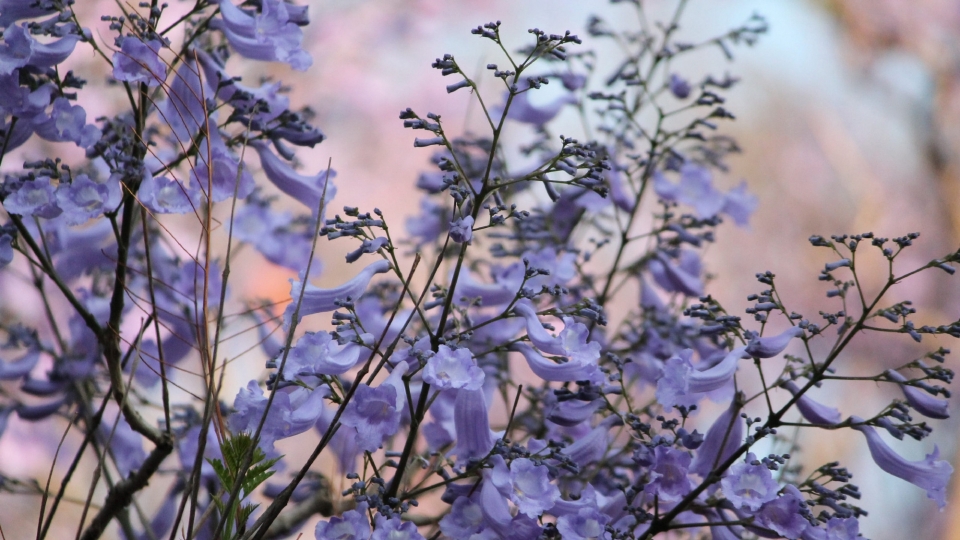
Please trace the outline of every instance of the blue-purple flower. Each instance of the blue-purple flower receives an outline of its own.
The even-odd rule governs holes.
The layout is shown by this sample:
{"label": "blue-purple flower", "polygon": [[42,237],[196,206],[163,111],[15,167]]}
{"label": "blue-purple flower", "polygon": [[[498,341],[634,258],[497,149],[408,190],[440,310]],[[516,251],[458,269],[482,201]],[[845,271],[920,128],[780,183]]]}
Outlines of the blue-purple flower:
{"label": "blue-purple flower", "polygon": [[[299,308],[299,317],[322,312],[333,311],[337,309],[337,301],[356,300],[363,294],[373,276],[390,270],[391,265],[388,261],[381,259],[369,265],[359,272],[357,276],[337,287],[325,289],[308,284],[302,294],[302,302]],[[293,301],[286,309],[284,315],[284,325],[288,328],[292,321],[294,311],[301,296],[302,281],[295,281],[291,279],[291,297]]]}
{"label": "blue-purple flower", "polygon": [[933,396],[917,387],[907,384],[908,380],[898,372],[894,370],[887,370],[885,374],[887,378],[895,382],[899,385],[911,407],[921,414],[929,418],[941,419],[945,419],[949,417],[948,407],[950,403],[944,399],[940,399]]}
{"label": "blue-purple flower", "polygon": [[864,424],[861,418],[854,416],[849,419],[854,423],[853,428],[863,433],[867,440],[869,450],[874,461],[879,467],[887,473],[907,481],[925,490],[929,498],[936,501],[942,511],[946,503],[946,488],[953,470],[949,462],[939,459],[939,451],[937,447],[921,461],[908,461],[900,456],[884,442],[874,428]]}
{"label": "blue-purple flower", "polygon": [[222,31],[233,49],[242,56],[256,60],[285,62],[298,71],[303,71],[310,67],[312,60],[309,54],[301,48],[303,33],[297,23],[300,12],[291,13],[291,6],[281,0],[263,0],[260,4],[260,10],[252,14],[235,6],[231,0],[221,0],[219,4],[222,18],[212,21],[210,25]]}
{"label": "blue-purple flower", "polygon": [[472,216],[467,216],[450,223],[450,227],[449,231],[450,237],[454,242],[472,244],[474,219]]}
{"label": "blue-purple flower", "polygon": [[778,495],[779,487],[768,468],[762,463],[758,461],[753,453],[748,453],[745,461],[739,462],[732,466],[721,481],[721,487],[726,498],[738,508],[757,511],[766,503],[775,499]]}
{"label": "blue-purple flower", "polygon": [[658,496],[660,501],[671,502],[679,501],[690,492],[694,485],[688,474],[692,458],[688,452],[665,446],[657,446],[653,452],[653,462],[649,468],[649,481],[643,490],[649,494]]}
{"label": "blue-purple flower", "polygon": [[470,350],[465,348],[453,349],[446,345],[440,345],[437,352],[428,359],[422,373],[423,380],[437,389],[456,389],[477,390],[482,387],[484,379],[484,371],[478,367]]}
{"label": "blue-purple flower", "polygon": [[143,83],[150,87],[158,86],[165,78],[166,66],[159,56],[159,52],[163,44],[158,40],[150,40],[146,42],[135,36],[126,36],[120,39],[120,49],[113,54],[113,75],[116,80],[132,83]]}
{"label": "blue-purple flower", "polygon": [[366,503],[360,503],[356,509],[347,511],[341,515],[332,517],[329,521],[321,521],[315,526],[315,540],[370,540],[371,533],[370,524],[366,516],[367,508]]}

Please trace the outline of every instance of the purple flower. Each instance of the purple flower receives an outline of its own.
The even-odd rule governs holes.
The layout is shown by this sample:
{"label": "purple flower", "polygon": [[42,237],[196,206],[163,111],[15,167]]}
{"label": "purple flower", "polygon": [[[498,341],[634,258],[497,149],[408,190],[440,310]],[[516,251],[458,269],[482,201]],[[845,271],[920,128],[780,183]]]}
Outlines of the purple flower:
{"label": "purple flower", "polygon": [[692,458],[688,452],[664,446],[657,446],[653,453],[653,463],[649,468],[650,481],[644,488],[645,492],[658,496],[661,501],[671,502],[680,501],[695,485],[688,475]]}
{"label": "purple flower", "polygon": [[729,382],[737,370],[738,361],[745,356],[745,346],[730,351],[718,364],[702,371],[695,370],[691,362],[692,350],[687,349],[667,360],[664,365],[663,374],[657,382],[657,398],[659,403],[665,407],[669,408],[676,405],[683,405],[688,406],[697,402],[701,396],[696,395],[719,389]]}
{"label": "purple flower", "polygon": [[[806,393],[796,401],[796,405],[802,416],[810,423],[816,425],[832,425],[840,422],[842,418],[841,413],[835,408],[829,407],[813,400]],[[782,386],[796,396],[800,389],[793,381],[784,382]]]}
{"label": "purple flower", "polygon": [[802,534],[801,538],[804,540],[856,540],[862,538],[859,533],[859,525],[858,520],[854,517],[846,518],[832,517],[826,524],[824,529],[811,526],[807,527]]}
{"label": "purple flower", "polygon": [[6,75],[12,73],[15,69],[24,67],[28,65],[41,68],[48,68],[63,62],[73,51],[80,36],[71,34],[51,43],[43,44],[33,38],[26,24],[8,26],[3,33],[3,39],[0,43],[0,75]]}
{"label": "purple flower", "polygon": [[478,390],[482,387],[484,379],[484,371],[477,366],[470,350],[465,348],[453,349],[446,345],[440,345],[437,352],[428,359],[422,375],[424,381],[439,389],[455,389]]}
{"label": "purple flower", "polygon": [[532,348],[524,344],[517,344],[512,346],[513,350],[519,351],[525,358],[529,367],[537,376],[546,381],[564,381],[602,380],[602,375],[595,361],[580,362],[571,360],[563,363],[558,363],[544,357]]}
{"label": "purple flower", "polygon": [[694,208],[698,217],[705,219],[715,216],[723,208],[724,200],[724,195],[713,186],[712,175],[708,169],[692,163],[686,163],[681,167],[679,184],[673,184],[658,171],[654,176],[654,189],[660,198],[669,201],[682,203]]}
{"label": "purple flower", "polygon": [[[335,302],[349,299],[356,300],[365,292],[371,278],[376,274],[388,272],[392,265],[386,260],[378,260],[361,270],[358,275],[338,287],[323,289],[307,284],[299,311],[299,318],[309,315],[322,312],[335,311],[338,306]],[[291,279],[291,297],[293,301],[286,309],[284,315],[284,322],[285,328],[289,328],[296,305],[301,295],[302,281],[295,281]]]}
{"label": "purple flower", "polygon": [[100,437],[104,441],[109,440],[109,444],[115,459],[116,466],[122,477],[126,478],[132,472],[138,469],[147,456],[142,445],[142,437],[133,430],[121,414],[116,417],[115,422],[103,421],[98,428]]}
{"label": "purple flower", "polygon": [[739,462],[732,466],[721,481],[721,487],[726,498],[738,508],[756,511],[764,504],[775,499],[778,493],[779,487],[772,477],[770,470],[764,465],[758,461],[753,453],[748,453],[745,462]]}
{"label": "purple flower", "polygon": [[0,0],[0,27],[8,27],[13,23],[23,19],[29,19],[39,17],[57,12],[57,5],[53,2],[40,2],[32,0]]}
{"label": "purple flower", "polygon": [[63,210],[65,222],[70,225],[78,225],[115,209],[120,204],[121,198],[120,182],[118,177],[112,176],[103,183],[94,182],[86,175],[82,174],[77,176],[68,184],[61,184],[56,193],[59,207]]}
{"label": "purple flower", "polygon": [[23,182],[17,191],[9,195],[3,202],[3,206],[8,213],[26,216],[33,215],[49,219],[59,216],[62,212],[56,201],[55,189],[49,177],[38,177],[33,180]]}
{"label": "purple flower", "polygon": [[897,371],[888,369],[885,373],[888,379],[898,383],[906,398],[908,403],[918,412],[926,417],[938,419],[945,419],[949,417],[948,407],[950,403],[944,399],[938,399],[917,387],[907,384],[907,379]]}
{"label": "purple flower", "polygon": [[557,530],[561,533],[561,537],[567,540],[602,540],[609,539],[610,535],[605,529],[605,525],[609,521],[609,517],[601,513],[596,508],[586,507],[581,509],[575,514],[567,514],[560,517],[557,521]]}
{"label": "purple flower", "polygon": [[459,496],[454,502],[450,510],[439,522],[440,529],[444,535],[450,538],[472,538],[472,535],[479,533],[483,528],[483,514],[481,506],[467,497],[463,496]]}
{"label": "purple flower", "polygon": [[416,238],[419,244],[429,243],[435,241],[447,228],[448,222],[446,209],[432,200],[425,197],[420,202],[421,213],[417,216],[409,217],[405,220],[406,229],[410,236]]}
{"label": "purple flower", "polygon": [[493,447],[496,439],[489,426],[488,409],[482,390],[470,390],[464,389],[457,392],[454,410],[454,420],[456,436],[456,445],[452,453],[457,456],[457,461],[461,462],[485,456]]}
{"label": "purple flower", "polygon": [[531,304],[527,302],[521,302],[514,307],[514,311],[525,319],[529,339],[539,350],[547,354],[567,357],[570,361],[582,366],[593,364],[599,359],[601,346],[597,341],[587,342],[589,332],[585,324],[576,322],[571,318],[567,317],[563,319],[565,327],[558,337],[551,336],[544,328]]}
{"label": "purple flower", "polygon": [[804,330],[798,327],[792,327],[775,336],[761,337],[751,339],[746,348],[746,353],[752,357],[757,358],[771,358],[780,354],[789,344],[793,338],[803,336]]}
{"label": "purple flower", "polygon": [[260,4],[260,11],[253,15],[237,7],[229,0],[221,0],[219,4],[222,18],[212,21],[211,26],[222,31],[231,45],[240,55],[251,59],[265,61],[277,61],[287,63],[295,70],[304,71],[312,64],[311,56],[300,47],[303,35],[297,23],[303,14],[295,11],[291,21],[291,11],[287,4],[280,0],[263,0]]}
{"label": "purple flower", "polygon": [[[324,387],[312,391],[298,386],[291,391],[284,389],[276,391],[261,432],[259,445],[266,450],[272,450],[275,441],[302,433],[314,425],[323,411],[323,399],[327,393]],[[234,402],[235,413],[229,417],[229,426],[234,432],[245,431],[251,434],[255,433],[268,401],[257,381],[250,381],[246,388],[241,389]]]}
{"label": "purple flower", "polygon": [[358,505],[356,509],[345,512],[340,516],[334,516],[328,521],[321,521],[315,526],[315,540],[369,540],[371,535],[370,525],[367,516],[367,504],[362,502]]}
{"label": "purple flower", "polygon": [[401,521],[400,515],[394,515],[389,519],[381,514],[376,514],[375,523],[373,534],[370,540],[426,540],[419,532],[415,524],[408,521]]}
{"label": "purple flower", "polygon": [[725,195],[724,204],[721,212],[731,217],[738,226],[743,227],[748,225],[750,215],[754,212],[758,204],[758,199],[755,195],[748,193],[746,183],[744,180],[736,187],[732,189]]}
{"label": "purple flower", "polygon": [[[312,176],[301,175],[294,171],[261,142],[251,143],[259,155],[264,172],[269,180],[279,189],[299,202],[305,205],[313,212],[317,212],[320,205],[320,199],[326,184],[326,192],[324,198],[325,205],[336,196],[336,187],[328,180],[326,168]],[[337,174],[330,170],[330,180]]]}
{"label": "purple flower", "polygon": [[[210,88],[209,81],[200,79],[200,70],[196,62],[192,60],[192,54],[189,54],[179,69],[167,78],[167,100],[159,106],[162,121],[171,128],[175,142],[181,152],[185,152],[193,145],[193,137],[207,121],[207,110],[206,99],[214,97],[214,91]],[[210,125],[211,129],[208,133],[217,134],[216,125]]]}
{"label": "purple flower", "polygon": [[178,180],[171,179],[165,176],[155,178],[146,170],[138,192],[138,200],[151,212],[157,214],[166,214],[170,213],[181,214],[197,211],[200,205],[200,192],[192,186],[187,186]]}
{"label": "purple flower", "polygon": [[356,262],[364,254],[375,253],[385,246],[389,245],[389,240],[385,237],[378,237],[374,239],[364,239],[360,247],[346,255],[346,262],[351,263]]}
{"label": "purple flower", "polygon": [[799,510],[806,505],[802,495],[794,485],[787,485],[779,497],[763,505],[755,515],[755,524],[772,530],[789,539],[798,539],[809,524]]}
{"label": "purple flower", "polygon": [[466,269],[462,270],[456,288],[457,301],[462,304],[472,302],[479,298],[482,306],[496,306],[506,304],[515,299],[524,278],[525,271],[523,263],[518,262],[505,267],[494,267],[491,273],[495,283],[488,284],[479,282],[473,277],[473,273]]}
{"label": "purple flower", "polygon": [[[214,130],[201,146],[199,151],[196,165],[191,169],[191,181],[214,202],[220,202],[233,198],[236,192],[237,199],[244,199],[253,191],[255,184],[252,176],[246,167],[242,167],[238,160],[226,146],[218,132]],[[211,194],[206,192],[212,188]]]}
{"label": "purple flower", "polygon": [[30,348],[22,357],[17,360],[7,362],[0,360],[0,380],[14,380],[26,378],[38,362],[40,357],[40,352],[39,348]]}
{"label": "purple flower", "polygon": [[166,67],[158,54],[163,44],[157,40],[150,40],[145,43],[139,38],[134,36],[124,36],[120,42],[120,49],[113,54],[113,75],[116,80],[134,83],[144,83],[150,87],[156,87],[165,79]]}
{"label": "purple flower", "polygon": [[690,96],[691,88],[688,82],[677,74],[671,74],[668,85],[672,94],[679,99],[685,99]]}
{"label": "purple flower", "polygon": [[450,227],[449,231],[450,237],[454,242],[472,244],[474,219],[472,216],[467,216],[450,223]]}
{"label": "purple flower", "polygon": [[399,427],[403,405],[403,397],[396,383],[406,370],[406,364],[401,362],[386,381],[376,388],[361,383],[355,393],[353,398],[347,406],[341,418],[342,425],[356,429],[356,441],[361,450],[372,452],[376,451],[386,438],[396,433]]}
{"label": "purple flower", "polygon": [[953,470],[952,466],[946,461],[938,460],[939,450],[935,445],[933,453],[927,455],[925,459],[918,461],[907,461],[886,445],[873,427],[862,424],[863,419],[853,416],[849,419],[854,423],[852,427],[865,435],[872,458],[879,467],[887,473],[907,481],[925,490],[929,498],[936,501],[942,511],[946,503],[946,488]]}
{"label": "purple flower", "polygon": [[101,130],[92,124],[86,124],[86,112],[80,105],[71,105],[70,101],[60,96],[54,100],[52,109],[49,115],[39,115],[33,118],[33,126],[36,133],[43,139],[54,142],[72,142],[83,148],[89,148],[101,138]]}
{"label": "purple flower", "polygon": [[655,281],[660,287],[669,292],[678,292],[690,297],[700,297],[703,293],[703,283],[699,276],[701,272],[701,263],[699,257],[693,250],[682,250],[679,255],[679,262],[675,261],[662,252],[658,252],[655,258],[648,261],[648,268]]}
{"label": "purple flower", "polygon": [[[537,127],[541,127],[555,118],[566,104],[576,104],[578,100],[574,94],[566,93],[543,105],[536,105],[531,102],[529,96],[532,89],[514,95],[507,113],[508,118]],[[502,106],[493,110],[493,114],[497,116],[501,115],[504,107]],[[506,94],[504,100],[508,98],[510,94]]]}
{"label": "purple flower", "polygon": [[[329,375],[340,375],[355,366],[363,349],[361,345],[352,342],[341,345],[326,331],[308,332],[298,339],[295,347],[290,350],[283,370],[285,377],[300,376]],[[371,341],[372,335],[365,334]]]}
{"label": "purple flower", "polygon": [[519,512],[534,519],[551,508],[560,495],[559,489],[554,485],[550,483],[549,472],[546,466],[536,464],[528,458],[517,458],[510,465],[510,480],[512,484],[511,500],[517,505]]}
{"label": "purple flower", "polygon": [[546,275],[542,274],[530,278],[524,286],[538,292],[542,286],[551,287],[557,285],[563,285],[575,278],[577,274],[576,261],[576,253],[566,252],[558,255],[557,250],[551,247],[545,247],[537,251],[528,251],[522,254],[522,258],[529,262],[529,267],[547,271]]}

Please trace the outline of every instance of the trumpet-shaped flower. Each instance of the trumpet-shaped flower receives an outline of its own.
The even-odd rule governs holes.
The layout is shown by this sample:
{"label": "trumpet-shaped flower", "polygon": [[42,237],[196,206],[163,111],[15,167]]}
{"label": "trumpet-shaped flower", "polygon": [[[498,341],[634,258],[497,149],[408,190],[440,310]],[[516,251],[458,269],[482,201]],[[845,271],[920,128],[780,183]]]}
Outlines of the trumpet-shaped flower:
{"label": "trumpet-shaped flower", "polygon": [[328,179],[328,172],[324,170],[313,176],[302,175],[297,173],[276,155],[262,142],[251,143],[259,155],[264,172],[269,180],[279,189],[305,205],[313,212],[317,212],[320,205],[321,196],[326,188],[323,202],[328,203],[336,194],[336,187],[329,181],[336,173],[331,170]]}
{"label": "trumpet-shaped flower", "polygon": [[895,370],[886,370],[885,375],[892,381],[897,382],[904,394],[909,404],[919,413],[929,418],[941,419],[945,419],[949,417],[948,407],[950,403],[944,399],[939,399],[914,386],[905,384],[908,379]]}
{"label": "trumpet-shaped flower", "polygon": [[908,461],[900,456],[884,442],[874,428],[864,424],[861,418],[854,416],[850,420],[855,424],[853,428],[863,433],[867,440],[870,453],[875,463],[887,473],[907,481],[925,490],[929,498],[936,501],[942,511],[946,503],[946,488],[953,470],[952,466],[946,461],[938,459],[940,450],[935,446],[933,452],[920,461]]}
{"label": "trumpet-shaped flower", "polygon": [[297,23],[303,14],[295,10],[291,20],[291,11],[287,3],[280,0],[265,0],[260,3],[260,12],[251,14],[235,6],[231,0],[222,0],[219,2],[222,18],[211,21],[211,26],[222,31],[233,49],[246,58],[264,61],[277,61],[287,63],[296,70],[303,71],[310,67],[312,60],[309,54],[300,47],[303,35]]}
{"label": "trumpet-shaped flower", "polygon": [[[370,280],[376,274],[387,272],[391,267],[389,262],[381,259],[369,265],[362,270],[352,279],[337,287],[324,289],[308,284],[302,294],[302,302],[299,308],[299,318],[317,313],[337,310],[337,301],[356,300],[365,292]],[[289,328],[300,297],[303,285],[302,281],[295,281],[291,279],[291,297],[293,301],[286,309],[284,315],[285,328]]]}
{"label": "trumpet-shaped flower", "polygon": [[[822,404],[812,399],[808,395],[804,394],[796,402],[796,406],[804,418],[812,424],[819,425],[832,425],[840,422],[842,418],[840,411],[836,409]],[[796,396],[801,389],[794,382],[789,381],[781,385]]]}

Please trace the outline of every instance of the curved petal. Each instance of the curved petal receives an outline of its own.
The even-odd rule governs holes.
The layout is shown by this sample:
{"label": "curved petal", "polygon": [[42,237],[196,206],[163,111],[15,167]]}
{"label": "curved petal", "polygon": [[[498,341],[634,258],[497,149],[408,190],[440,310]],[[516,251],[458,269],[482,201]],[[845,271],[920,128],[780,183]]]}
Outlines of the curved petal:
{"label": "curved petal", "polygon": [[[299,310],[299,317],[322,312],[333,311],[337,309],[336,301],[349,299],[356,300],[364,293],[373,275],[390,271],[391,265],[388,261],[382,259],[369,265],[362,270],[353,278],[340,286],[328,289],[324,289],[308,284],[303,293],[302,303]],[[302,282],[291,280],[291,297],[293,301],[286,309],[284,315],[284,326],[287,330],[292,322],[293,315],[297,302],[301,295]]]}
{"label": "curved petal", "polygon": [[903,384],[908,381],[905,377],[895,370],[887,370],[885,373],[888,379],[898,383],[908,402],[915,410],[926,417],[938,419],[945,419],[949,417],[948,408],[949,404],[947,400],[934,397],[921,389],[911,385]]}
{"label": "curved petal", "polygon": [[[797,400],[796,405],[803,417],[812,424],[817,425],[832,425],[840,422],[842,418],[840,411],[836,409],[822,404],[812,399],[805,394]],[[786,389],[796,396],[800,389],[794,382],[789,381],[781,385]]]}

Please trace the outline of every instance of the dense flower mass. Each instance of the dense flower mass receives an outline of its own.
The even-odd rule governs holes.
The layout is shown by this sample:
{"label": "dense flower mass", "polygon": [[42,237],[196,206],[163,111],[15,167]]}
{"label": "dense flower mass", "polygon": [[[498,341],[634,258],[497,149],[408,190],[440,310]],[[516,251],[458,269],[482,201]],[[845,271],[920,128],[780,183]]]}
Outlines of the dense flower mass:
{"label": "dense flower mass", "polygon": [[[0,235],[0,435],[17,422],[74,455],[66,476],[43,484],[0,472],[0,491],[42,498],[37,538],[62,527],[61,501],[89,476],[78,537],[238,539],[310,535],[319,540],[538,539],[766,538],[854,540],[866,515],[849,471],[836,461],[817,467],[803,461],[803,433],[816,433],[818,444],[837,429],[859,430],[878,469],[913,484],[944,509],[952,467],[934,451],[921,461],[902,458],[880,435],[923,440],[933,428],[913,418],[948,419],[951,372],[942,346],[900,366],[867,369],[844,360],[854,337],[934,339],[960,336],[960,323],[915,326],[909,300],[891,305],[884,295],[906,278],[924,271],[954,272],[960,251],[907,270],[898,256],[919,238],[916,233],[891,239],[869,233],[809,238],[813,247],[829,251],[819,279],[830,287],[816,322],[789,308],[772,272],[761,272],[744,320],[713,297],[708,246],[722,234],[724,219],[746,228],[759,201],[744,182],[727,179],[727,158],[740,147],[719,128],[735,116],[724,108],[734,77],[677,70],[709,46],[731,57],[735,46],[755,44],[768,27],[761,16],[695,43],[676,40],[686,1],[667,20],[648,25],[644,2],[612,2],[617,20],[590,19],[587,38],[531,28],[527,45],[502,39],[499,21],[478,25],[471,34],[503,58],[478,75],[447,53],[433,62],[447,92],[477,100],[480,122],[458,137],[440,114],[404,109],[398,117],[432,167],[418,176],[420,213],[399,230],[391,212],[339,199],[331,166],[301,173],[297,153],[326,139],[309,108],[294,110],[284,72],[307,69],[313,61],[304,47],[309,10],[288,0],[124,4],[90,30],[71,0],[0,0]],[[233,273],[247,271],[252,260],[297,275],[283,303],[246,298]],[[818,387],[861,385],[895,390],[879,410],[841,412]],[[888,284],[875,296],[861,284],[866,251],[883,258]],[[245,61],[272,62],[275,78],[252,81],[235,76]],[[355,268],[345,276],[325,276],[333,252]],[[107,65],[85,76],[109,82],[98,87],[74,74],[95,60]],[[94,474],[72,474],[85,463],[96,463]],[[792,441],[777,433],[785,427],[798,430]]]}

